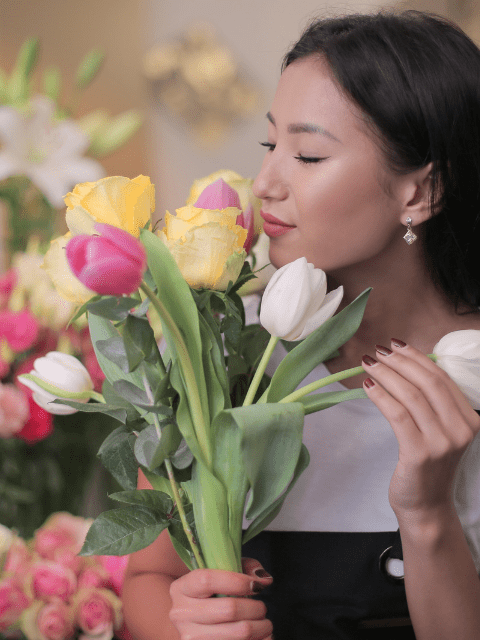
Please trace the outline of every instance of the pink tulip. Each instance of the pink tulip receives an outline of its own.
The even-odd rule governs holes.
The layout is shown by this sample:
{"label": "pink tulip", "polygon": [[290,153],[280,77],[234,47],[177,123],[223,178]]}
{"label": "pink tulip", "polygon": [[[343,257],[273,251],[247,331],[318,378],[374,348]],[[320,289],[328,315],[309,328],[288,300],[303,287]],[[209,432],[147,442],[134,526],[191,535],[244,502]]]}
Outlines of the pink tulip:
{"label": "pink tulip", "polygon": [[254,236],[254,212],[253,207],[250,203],[246,210],[237,217],[236,224],[243,227],[247,230],[247,237],[244,243],[244,249],[248,255],[253,244]]}
{"label": "pink tulip", "polygon": [[237,217],[236,224],[247,229],[247,237],[244,244],[245,251],[249,254],[254,238],[254,211],[251,203],[243,213],[241,210],[241,203],[237,192],[221,178],[220,178],[205,188],[200,195],[194,206],[203,209],[218,210],[222,210],[229,207],[237,207],[241,212]]}
{"label": "pink tulip", "polygon": [[40,327],[36,318],[26,309],[18,313],[15,313],[7,310],[0,313],[0,337],[5,338],[13,351],[19,353],[27,350],[37,342]]}
{"label": "pink tulip", "polygon": [[80,235],[74,236],[66,246],[66,256],[74,275],[88,288],[101,295],[109,295],[120,296],[124,294],[130,294],[137,290],[141,282],[143,274],[146,268],[146,254],[142,244],[129,233],[112,225],[98,223],[94,226],[100,236]]}
{"label": "pink tulip", "polygon": [[224,181],[220,178],[205,188],[200,195],[194,206],[198,208],[213,210],[222,210],[228,207],[235,207],[241,210],[240,200],[237,192]]}

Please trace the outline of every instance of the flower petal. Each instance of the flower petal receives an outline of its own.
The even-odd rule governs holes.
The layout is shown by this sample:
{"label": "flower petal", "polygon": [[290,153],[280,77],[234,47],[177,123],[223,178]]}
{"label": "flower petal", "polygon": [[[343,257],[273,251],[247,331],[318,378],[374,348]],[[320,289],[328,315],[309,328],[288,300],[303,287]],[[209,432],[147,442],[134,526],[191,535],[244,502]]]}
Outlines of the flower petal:
{"label": "flower petal", "polygon": [[343,287],[341,286],[326,295],[322,304],[318,310],[306,322],[303,330],[297,340],[300,340],[306,337],[330,318],[334,315],[343,298]]}

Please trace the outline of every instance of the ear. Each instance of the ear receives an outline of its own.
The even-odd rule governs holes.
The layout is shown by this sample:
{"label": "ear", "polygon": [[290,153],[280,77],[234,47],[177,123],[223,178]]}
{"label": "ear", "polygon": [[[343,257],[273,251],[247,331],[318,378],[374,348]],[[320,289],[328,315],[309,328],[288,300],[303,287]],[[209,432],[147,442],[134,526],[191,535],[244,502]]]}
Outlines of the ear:
{"label": "ear", "polygon": [[413,225],[417,225],[427,220],[432,216],[431,205],[431,174],[434,163],[429,163],[428,165],[406,175],[404,184],[402,186],[401,200],[402,204],[401,221],[405,226],[407,218],[412,218]]}

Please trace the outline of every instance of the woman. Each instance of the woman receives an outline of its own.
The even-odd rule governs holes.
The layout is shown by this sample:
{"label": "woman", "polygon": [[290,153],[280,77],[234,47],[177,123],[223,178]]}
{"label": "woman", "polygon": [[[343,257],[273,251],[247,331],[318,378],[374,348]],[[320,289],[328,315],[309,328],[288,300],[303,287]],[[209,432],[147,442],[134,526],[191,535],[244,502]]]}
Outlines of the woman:
{"label": "woman", "polygon": [[[271,238],[270,259],[277,268],[302,256],[328,274],[330,289],[343,285],[345,306],[369,285],[373,288],[360,329],[323,368],[323,375],[362,364],[366,374],[347,381],[347,387],[363,386],[371,402],[351,411],[349,402],[315,415],[316,425],[305,424],[305,438],[313,460],[276,520],[245,552],[273,567],[273,581],[257,560],[245,560],[244,575],[210,570],[188,571],[173,550],[165,531],[152,546],[132,556],[124,594],[125,616],[132,633],[139,638],[271,639],[273,618],[275,638],[398,638],[474,640],[480,637],[480,584],[475,563],[480,557],[470,525],[479,521],[475,499],[464,507],[461,523],[453,491],[455,474],[462,458],[465,495],[475,498],[474,483],[480,475],[478,455],[462,456],[479,442],[480,419],[456,385],[426,357],[444,334],[463,329],[480,330],[480,280],[478,260],[480,193],[480,52],[462,32],[442,19],[410,11],[397,16],[383,13],[373,16],[352,16],[313,23],[288,54],[268,118],[267,153],[253,189],[262,201],[266,232]],[[405,580],[392,585],[377,567],[380,552],[392,544],[398,525],[403,545]],[[268,611],[258,599],[244,598],[269,586]],[[400,624],[409,615],[413,626]],[[236,597],[210,598],[219,593]]]}

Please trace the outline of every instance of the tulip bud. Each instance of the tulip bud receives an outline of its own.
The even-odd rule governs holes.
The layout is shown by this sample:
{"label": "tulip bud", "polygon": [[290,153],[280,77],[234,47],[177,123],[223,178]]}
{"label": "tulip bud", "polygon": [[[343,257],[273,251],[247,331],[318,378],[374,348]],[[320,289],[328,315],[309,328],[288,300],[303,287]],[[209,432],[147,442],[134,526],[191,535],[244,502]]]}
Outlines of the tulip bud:
{"label": "tulip bud", "polygon": [[129,233],[112,225],[97,223],[94,228],[102,235],[94,236],[81,234],[72,238],[66,246],[66,255],[71,269],[75,276],[89,289],[99,294],[119,296],[136,291],[141,283],[143,274],[146,268],[146,254],[142,244]]}
{"label": "tulip bud", "polygon": [[335,313],[343,297],[343,286],[327,294],[326,274],[320,269],[315,268],[302,257],[282,267],[275,272],[269,282],[262,297],[260,316],[260,323],[274,336],[289,341],[295,341],[303,339],[320,326]]}
{"label": "tulip bud", "polygon": [[445,335],[434,347],[433,353],[436,357],[436,364],[444,370],[457,385],[467,398],[475,410],[480,410],[480,330],[458,330]]}
{"label": "tulip bud", "polygon": [[[87,370],[78,359],[68,354],[53,351],[48,353],[45,357],[37,358],[34,362],[34,369],[27,375],[18,376],[18,380],[33,391],[33,399],[41,407],[50,413],[60,415],[66,415],[75,413],[77,409],[64,405],[51,402],[57,398],[68,397],[84,403],[89,401],[90,393],[95,388]],[[55,388],[60,392],[57,396],[54,392]],[[43,388],[45,386],[50,387],[50,392]],[[84,393],[83,398],[77,396]],[[66,394],[61,394],[62,390]]]}

